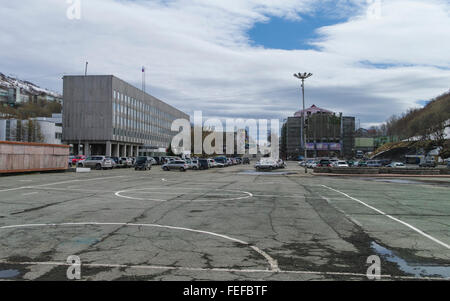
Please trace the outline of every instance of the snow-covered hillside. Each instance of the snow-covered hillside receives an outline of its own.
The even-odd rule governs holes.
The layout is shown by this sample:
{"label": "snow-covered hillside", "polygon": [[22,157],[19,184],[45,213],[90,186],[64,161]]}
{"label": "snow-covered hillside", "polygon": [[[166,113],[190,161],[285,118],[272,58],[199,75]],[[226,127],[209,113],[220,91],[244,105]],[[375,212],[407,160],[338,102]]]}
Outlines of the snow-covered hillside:
{"label": "snow-covered hillside", "polygon": [[7,76],[2,73],[0,73],[0,88],[6,89],[11,88],[15,88],[19,87],[20,88],[22,93],[26,93],[34,95],[46,94],[55,97],[61,97],[61,95],[55,92],[45,89],[41,88],[38,86],[30,82]]}

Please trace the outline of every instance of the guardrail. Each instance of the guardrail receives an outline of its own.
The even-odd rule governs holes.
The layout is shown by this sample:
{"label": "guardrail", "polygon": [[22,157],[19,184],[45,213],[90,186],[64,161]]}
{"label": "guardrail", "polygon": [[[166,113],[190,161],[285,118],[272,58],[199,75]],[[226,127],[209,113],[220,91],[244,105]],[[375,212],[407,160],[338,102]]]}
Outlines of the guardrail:
{"label": "guardrail", "polygon": [[38,143],[20,142],[0,141],[0,174],[43,171],[48,171],[65,170],[68,168],[69,146],[65,145],[59,145]]}
{"label": "guardrail", "polygon": [[336,168],[332,167],[320,167],[318,168],[314,168],[314,173],[342,174],[385,174],[424,175],[443,175],[450,174],[450,168],[391,168],[383,167],[379,168],[373,167]]}

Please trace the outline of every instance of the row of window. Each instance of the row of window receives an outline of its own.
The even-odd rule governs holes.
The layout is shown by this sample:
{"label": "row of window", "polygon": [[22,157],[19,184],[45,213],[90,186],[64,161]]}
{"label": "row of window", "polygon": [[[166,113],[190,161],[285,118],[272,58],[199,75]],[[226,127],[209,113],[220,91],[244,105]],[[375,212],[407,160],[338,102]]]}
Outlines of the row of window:
{"label": "row of window", "polygon": [[141,120],[146,120],[145,115],[148,115],[152,117],[152,119],[156,119],[156,123],[164,127],[170,127],[171,122],[177,118],[169,113],[162,111],[157,108],[145,103],[141,101],[114,90],[113,95],[113,112],[125,114],[127,118],[131,118]]}
{"label": "row of window", "polygon": [[113,128],[113,134],[117,136],[128,137],[142,139],[149,141],[163,143],[168,143],[172,140],[170,136],[163,136],[140,132],[129,131],[117,128]]}

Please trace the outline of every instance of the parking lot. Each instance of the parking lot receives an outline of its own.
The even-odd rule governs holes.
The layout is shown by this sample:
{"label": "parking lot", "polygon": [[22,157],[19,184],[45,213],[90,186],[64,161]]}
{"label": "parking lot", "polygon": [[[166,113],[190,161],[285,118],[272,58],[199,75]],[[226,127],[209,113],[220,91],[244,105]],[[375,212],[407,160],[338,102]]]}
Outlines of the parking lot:
{"label": "parking lot", "polygon": [[307,174],[295,163],[289,162],[287,169],[271,172],[255,172],[252,166],[239,165],[226,168],[183,172],[174,171],[166,172],[156,165],[149,171],[122,170],[34,174],[0,177],[0,279],[66,280],[67,257],[74,254],[81,259],[81,280],[366,280],[367,258],[372,255],[380,255],[382,279],[392,280],[419,279],[441,279],[450,277],[450,178],[385,179],[315,176]]}

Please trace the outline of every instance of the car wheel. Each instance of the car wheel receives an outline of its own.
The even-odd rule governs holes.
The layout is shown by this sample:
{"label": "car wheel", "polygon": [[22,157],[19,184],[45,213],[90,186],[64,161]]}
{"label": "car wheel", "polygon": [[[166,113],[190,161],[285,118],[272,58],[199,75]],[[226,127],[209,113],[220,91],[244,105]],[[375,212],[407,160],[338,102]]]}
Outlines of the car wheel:
{"label": "car wheel", "polygon": [[96,166],[96,170],[101,170],[102,168],[101,164],[97,164]]}
{"label": "car wheel", "polygon": [[169,168],[167,167],[163,167],[164,172],[165,171],[169,171]]}
{"label": "car wheel", "polygon": [[180,167],[180,171],[183,172],[186,170],[182,167],[181,169]]}

